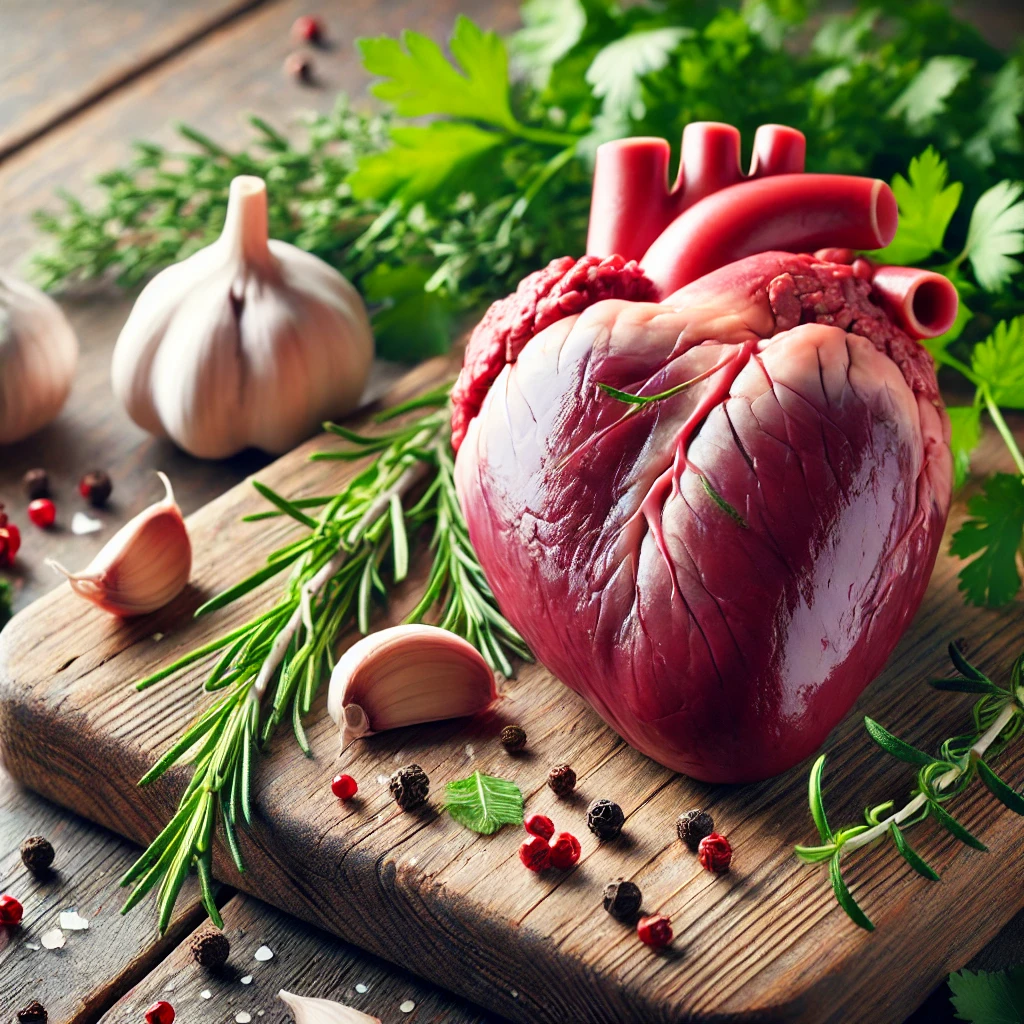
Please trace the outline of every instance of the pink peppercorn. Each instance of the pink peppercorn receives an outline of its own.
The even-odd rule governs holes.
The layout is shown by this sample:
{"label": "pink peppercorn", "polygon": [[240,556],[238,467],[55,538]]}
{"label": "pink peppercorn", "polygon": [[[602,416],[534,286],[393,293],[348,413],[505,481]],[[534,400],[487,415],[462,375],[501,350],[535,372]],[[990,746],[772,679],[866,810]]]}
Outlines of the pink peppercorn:
{"label": "pink peppercorn", "polygon": [[175,1012],[171,1004],[162,1000],[154,1003],[146,1010],[144,1016],[147,1024],[172,1024],[175,1018]]}
{"label": "pink peppercorn", "polygon": [[673,931],[670,919],[664,915],[653,915],[641,918],[637,925],[637,934],[642,942],[654,948],[660,948],[669,944],[673,938]]}
{"label": "pink peppercorn", "polygon": [[19,925],[21,923],[24,913],[22,904],[14,897],[5,893],[0,896],[0,925],[12,927]]}
{"label": "pink peppercorn", "polygon": [[334,777],[331,784],[332,793],[340,800],[346,801],[352,798],[356,793],[358,789],[358,785],[355,779],[351,776],[347,774],[341,774]]}
{"label": "pink peppercorn", "polygon": [[45,529],[50,527],[54,524],[56,517],[56,510],[53,501],[47,498],[41,498],[31,502],[28,507],[28,516],[31,522],[38,527]]}
{"label": "pink peppercorn", "polygon": [[713,832],[701,840],[698,847],[698,855],[701,865],[707,870],[715,872],[725,872],[729,870],[732,853],[730,844],[726,836]]}
{"label": "pink peppercorn", "polygon": [[581,852],[581,846],[577,838],[569,833],[562,831],[551,844],[551,865],[556,868],[565,870],[572,867],[578,862]]}
{"label": "pink peppercorn", "polygon": [[553,822],[549,817],[539,814],[533,814],[526,819],[524,823],[525,830],[532,835],[548,840],[554,835],[555,829]]}
{"label": "pink peppercorn", "polygon": [[546,839],[540,836],[534,835],[520,845],[519,854],[520,860],[531,871],[539,872],[547,869],[551,863],[551,850]]}
{"label": "pink peppercorn", "polygon": [[293,40],[297,43],[319,43],[324,37],[324,26],[322,21],[313,15],[299,16],[292,25],[291,33]]}

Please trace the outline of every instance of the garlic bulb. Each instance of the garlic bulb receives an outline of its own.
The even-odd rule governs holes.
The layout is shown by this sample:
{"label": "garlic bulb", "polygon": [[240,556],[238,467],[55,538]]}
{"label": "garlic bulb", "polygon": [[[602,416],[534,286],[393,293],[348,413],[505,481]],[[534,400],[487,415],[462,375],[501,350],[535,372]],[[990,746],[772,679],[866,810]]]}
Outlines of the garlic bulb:
{"label": "garlic bulb", "polygon": [[69,394],[77,363],[78,343],[70,324],[56,303],[42,292],[6,274],[0,273],[0,444],[9,444],[22,440],[52,421],[61,410]]}
{"label": "garlic bulb", "polygon": [[359,294],[344,277],[318,258],[282,241],[268,241],[266,185],[257,177],[243,176],[233,179],[223,232],[216,242],[157,275],[141,293],[116,343],[112,371],[113,390],[135,423],[157,436],[167,436],[197,458],[224,458],[252,445],[273,454],[283,453],[315,432],[323,421],[352,411],[362,394],[373,357],[373,339],[366,311]]}
{"label": "garlic bulb", "polygon": [[129,617],[149,613],[166,605],[183,590],[189,579],[192,555],[190,539],[180,510],[175,502],[170,482],[164,473],[158,473],[167,490],[164,499],[146,509],[122,527],[105,545],[86,569],[79,573],[71,573],[55,561],[49,560],[47,564],[66,577],[75,593],[114,615]]}
{"label": "garlic bulb", "polygon": [[493,673],[480,653],[462,637],[435,626],[408,623],[369,634],[346,651],[332,672],[328,700],[328,712],[341,729],[343,749],[353,740],[394,728],[472,715],[486,710],[498,697]]}
{"label": "garlic bulb", "polygon": [[297,1024],[381,1024],[380,1019],[364,1013],[349,1006],[325,999],[300,996],[281,989],[278,993],[278,997],[287,1004]]}

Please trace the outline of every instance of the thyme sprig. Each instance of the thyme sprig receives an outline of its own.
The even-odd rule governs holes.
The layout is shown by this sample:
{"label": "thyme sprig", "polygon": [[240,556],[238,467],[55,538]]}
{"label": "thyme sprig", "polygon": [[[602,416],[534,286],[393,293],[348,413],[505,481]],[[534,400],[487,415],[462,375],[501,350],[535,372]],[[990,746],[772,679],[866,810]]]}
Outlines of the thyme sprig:
{"label": "thyme sprig", "polygon": [[827,819],[822,798],[822,778],[826,759],[824,753],[813,763],[808,784],[810,811],[821,841],[820,845],[795,847],[796,856],[808,863],[828,862],[830,879],[837,901],[856,924],[870,932],[875,926],[852,895],[841,873],[841,859],[888,835],[899,853],[917,873],[935,882],[940,877],[906,841],[904,830],[931,817],[954,837],[974,849],[985,852],[988,848],[953,816],[944,805],[967,789],[976,775],[995,797],[1016,813],[1024,816],[1024,798],[994,772],[989,762],[1024,730],[1024,654],[1018,657],[1012,668],[1009,687],[1001,687],[968,661],[956,643],[949,644],[949,654],[958,675],[930,681],[939,690],[981,694],[972,711],[973,730],[942,742],[937,757],[917,748],[889,732],[873,719],[865,717],[865,726],[872,739],[889,754],[917,768],[917,783],[908,802],[897,811],[893,800],[867,807],[864,823],[833,831]]}
{"label": "thyme sprig", "polygon": [[498,609],[472,549],[455,490],[447,405],[448,385],[380,415],[377,422],[390,422],[415,410],[428,411],[386,433],[368,436],[331,423],[326,428],[350,443],[346,449],[314,454],[313,460],[372,458],[369,464],[336,495],[291,501],[257,480],[253,486],[274,508],[244,518],[250,521],[288,515],[308,531],[270,554],[265,565],[198,608],[197,618],[218,611],[289,569],[286,585],[272,607],[137,683],[140,690],[172,677],[193,664],[220,654],[204,682],[204,690],[221,694],[143,776],[140,786],[153,782],[178,763],[192,763],[194,771],[172,819],[124,876],[121,884],[134,887],[124,907],[126,913],[158,884],[158,928],[166,930],[179,892],[192,867],[198,872],[202,902],[214,923],[221,926],[212,879],[212,846],[219,822],[238,872],[245,872],[237,834],[239,825],[250,825],[252,776],[257,754],[287,717],[302,752],[312,755],[301,719],[309,712],[323,678],[333,669],[335,641],[353,625],[369,633],[375,604],[408,575],[412,544],[431,526],[433,559],[423,594],[407,621],[432,620],[471,641],[495,670],[512,675],[512,657],[529,658],[529,649]]}

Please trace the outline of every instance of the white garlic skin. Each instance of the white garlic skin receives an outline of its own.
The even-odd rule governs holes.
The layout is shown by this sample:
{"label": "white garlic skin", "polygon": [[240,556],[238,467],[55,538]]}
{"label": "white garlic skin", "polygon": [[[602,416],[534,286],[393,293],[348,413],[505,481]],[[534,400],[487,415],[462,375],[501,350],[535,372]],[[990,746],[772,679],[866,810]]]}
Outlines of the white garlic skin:
{"label": "white garlic skin", "polygon": [[281,989],[278,993],[278,997],[287,1004],[297,1024],[381,1024],[380,1019],[362,1012],[352,1007],[326,999],[300,996]]}
{"label": "white garlic skin", "polygon": [[268,239],[266,186],[260,178],[243,175],[232,180],[227,216],[221,237],[214,243],[157,275],[140,295],[118,339],[112,362],[113,391],[135,423],[156,436],[167,436],[187,452],[201,458],[222,459],[252,445],[274,455],[284,453],[317,431],[324,420],[341,417],[355,408],[364,389],[373,359],[373,337],[363,300],[347,280],[322,260],[289,244]]}
{"label": "white garlic skin", "polygon": [[191,543],[181,512],[174,499],[170,482],[164,473],[158,473],[166,488],[165,498],[150,506],[127,523],[106,543],[87,568],[78,573],[72,573],[52,559],[46,563],[66,578],[75,593],[111,614],[121,617],[130,617],[146,614],[165,606],[183,590],[190,576],[192,557]]}
{"label": "white garlic skin", "polygon": [[69,394],[77,365],[78,342],[70,323],[55,302],[39,290],[7,274],[0,273],[0,445],[11,444],[24,439],[48,424],[59,414]]}

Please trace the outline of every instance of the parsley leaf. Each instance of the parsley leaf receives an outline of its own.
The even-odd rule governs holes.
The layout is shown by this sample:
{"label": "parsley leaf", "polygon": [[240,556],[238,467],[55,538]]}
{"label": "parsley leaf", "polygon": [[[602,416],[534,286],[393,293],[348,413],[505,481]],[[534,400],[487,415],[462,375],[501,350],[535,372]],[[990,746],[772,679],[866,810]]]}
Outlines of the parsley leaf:
{"label": "parsley leaf", "polygon": [[970,455],[980,442],[981,432],[980,409],[976,404],[968,406],[947,406],[946,410],[951,422],[951,445],[954,461],[954,479],[956,487],[960,487],[966,480],[970,467]]}
{"label": "parsley leaf", "polygon": [[1024,202],[1020,199],[1024,191],[1024,183],[1002,181],[988,189],[978,200],[971,217],[966,244],[961,259],[966,257],[970,261],[979,284],[988,292],[998,292],[1008,283],[1012,275],[1021,269],[1021,262],[1011,257],[1024,251]]}
{"label": "parsley leaf", "polygon": [[955,532],[949,551],[960,558],[977,557],[961,569],[959,588],[969,603],[980,606],[997,607],[1010,602],[1018,592],[1021,582],[1016,563],[1016,557],[1024,529],[1024,484],[1021,477],[999,472],[985,480],[984,492],[971,498],[968,504],[969,519]]}
{"label": "parsley leaf", "polygon": [[985,99],[981,112],[984,122],[983,126],[966,144],[965,151],[968,156],[983,168],[995,163],[997,149],[1019,154],[1024,150],[1021,139],[1019,118],[1024,111],[1024,76],[1016,59],[1010,59],[994,77],[991,90]]}
{"label": "parsley leaf", "polygon": [[449,351],[451,333],[451,318],[449,304],[441,295],[423,289],[429,274],[428,269],[412,264],[396,267],[378,263],[360,282],[365,297],[369,303],[381,303],[372,318],[377,356],[386,359],[411,362]]}
{"label": "parsley leaf", "polygon": [[951,974],[948,982],[953,994],[950,999],[958,1019],[977,1024],[1020,1024],[1024,1019],[1024,967],[1015,967],[1008,971],[1000,972],[973,972],[966,970]]}
{"label": "parsley leaf", "polygon": [[586,73],[586,80],[592,87],[594,95],[604,100],[603,115],[641,119],[646,111],[642,96],[642,79],[646,74],[663,69],[667,64],[670,56],[682,40],[694,36],[694,30],[686,27],[670,27],[634,32],[605,46],[598,52]]}
{"label": "parsley leaf", "polygon": [[473,776],[447,783],[445,807],[451,817],[467,828],[479,833],[492,834],[506,824],[521,824],[523,820],[523,798],[521,790],[512,782],[475,771]]}
{"label": "parsley leaf", "polygon": [[448,121],[438,121],[425,126],[404,126],[391,129],[392,146],[386,150],[364,156],[347,180],[356,199],[385,199],[395,198],[412,201],[440,192],[458,170],[465,171],[467,164],[503,142],[503,135],[468,124]]}
{"label": "parsley leaf", "polygon": [[524,26],[510,38],[510,47],[515,64],[529,73],[531,80],[540,87],[546,85],[554,65],[573,49],[580,40],[587,26],[587,13],[580,0],[526,0],[520,11]]}
{"label": "parsley leaf", "polygon": [[892,186],[899,208],[899,224],[896,236],[889,246],[875,254],[875,258],[883,262],[906,265],[913,264],[925,259],[941,248],[948,225],[959,204],[963,187],[958,181],[947,186],[948,167],[946,163],[930,145],[923,153],[911,160],[907,179],[897,173],[892,180]]}
{"label": "parsley leaf", "polygon": [[993,398],[998,405],[1017,409],[1024,408],[1024,314],[1012,320],[998,323],[990,336],[975,346],[972,355],[972,369],[981,381],[987,385]]}
{"label": "parsley leaf", "polygon": [[927,61],[888,110],[889,118],[902,118],[912,133],[923,134],[933,126],[937,118],[947,110],[947,101],[960,84],[968,78],[975,62],[963,56],[936,56]]}
{"label": "parsley leaf", "polygon": [[450,50],[459,67],[453,66],[436,43],[422,34],[411,31],[402,32],[401,42],[386,36],[361,39],[357,41],[366,71],[386,79],[370,88],[374,95],[392,105],[398,115],[405,117],[435,115],[477,121],[512,130],[518,127],[509,104],[508,60],[504,44],[494,32],[484,32],[467,17],[458,15],[450,42]]}

